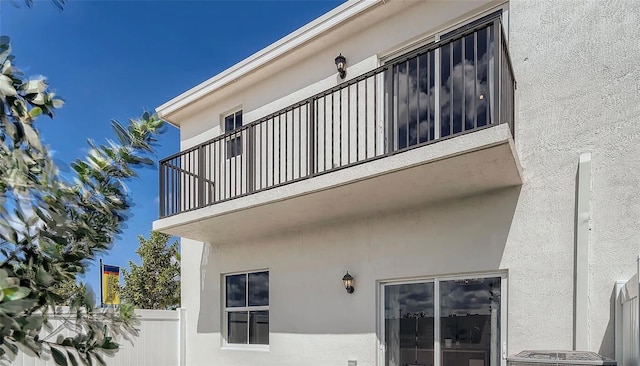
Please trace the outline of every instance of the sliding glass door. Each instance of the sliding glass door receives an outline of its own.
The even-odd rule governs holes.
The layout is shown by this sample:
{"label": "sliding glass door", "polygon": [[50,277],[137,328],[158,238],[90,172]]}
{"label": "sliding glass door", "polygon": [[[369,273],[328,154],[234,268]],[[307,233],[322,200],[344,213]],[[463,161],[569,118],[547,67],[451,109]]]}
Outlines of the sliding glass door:
{"label": "sliding glass door", "polygon": [[486,277],[437,279],[406,283],[390,283],[383,285],[384,303],[383,341],[384,345],[384,366],[497,366],[501,364],[500,350],[502,342],[502,318],[503,314],[502,303],[504,280],[503,276],[488,276]]}
{"label": "sliding glass door", "polygon": [[434,355],[433,351],[434,335],[434,283],[430,282],[420,283],[391,285],[385,286],[385,338],[387,346],[386,359],[386,366],[415,365],[433,365]]}

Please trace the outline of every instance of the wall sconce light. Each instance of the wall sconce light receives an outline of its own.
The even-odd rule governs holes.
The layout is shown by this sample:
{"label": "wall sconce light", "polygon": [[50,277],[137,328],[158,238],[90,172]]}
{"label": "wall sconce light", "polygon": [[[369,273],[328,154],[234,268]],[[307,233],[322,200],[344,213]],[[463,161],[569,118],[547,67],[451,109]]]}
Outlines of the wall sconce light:
{"label": "wall sconce light", "polygon": [[346,291],[350,294],[354,292],[353,281],[354,280],[352,276],[348,272],[343,276],[342,280],[344,284]]}
{"label": "wall sconce light", "polygon": [[341,79],[344,79],[346,75],[346,58],[340,53],[335,59],[335,63]]}

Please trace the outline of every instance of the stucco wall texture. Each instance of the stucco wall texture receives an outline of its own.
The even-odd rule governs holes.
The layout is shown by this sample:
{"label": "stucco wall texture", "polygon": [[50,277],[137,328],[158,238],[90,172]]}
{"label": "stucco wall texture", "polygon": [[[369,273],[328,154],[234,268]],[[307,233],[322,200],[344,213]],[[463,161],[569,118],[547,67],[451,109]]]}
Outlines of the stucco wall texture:
{"label": "stucco wall texture", "polygon": [[[376,365],[377,280],[481,271],[508,271],[508,354],[513,354],[525,349],[571,349],[573,345],[575,216],[577,163],[581,153],[592,152],[591,219],[588,292],[588,350],[614,357],[613,292],[615,281],[631,278],[640,249],[640,43],[640,3],[633,1],[555,1],[509,1],[509,47],[517,81],[515,143],[525,182],[520,187],[372,216],[326,223],[248,241],[211,245],[182,239],[183,306],[187,308],[187,365],[346,365],[349,359],[358,360],[358,365]],[[270,351],[221,350],[221,274],[263,268],[270,270]],[[356,293],[348,296],[339,281],[347,269],[356,277]]]}
{"label": "stucco wall texture", "polygon": [[[576,164],[582,152],[592,152],[592,168],[589,300],[589,349],[610,356],[614,353],[612,297],[614,282],[632,276],[636,257],[640,252],[640,171],[640,42],[636,41],[640,28],[640,4],[634,1],[510,1],[510,49],[518,81],[516,146],[523,169],[524,181],[503,261],[504,268],[509,268],[512,281],[510,303],[510,351],[517,351],[537,340],[533,347],[568,346],[569,329],[563,326],[571,323]],[[550,307],[543,301],[531,303],[544,292],[558,297],[559,308]],[[524,283],[518,287],[517,279],[521,275]],[[518,258],[532,259],[524,264]],[[532,287],[536,293],[528,293]]]}

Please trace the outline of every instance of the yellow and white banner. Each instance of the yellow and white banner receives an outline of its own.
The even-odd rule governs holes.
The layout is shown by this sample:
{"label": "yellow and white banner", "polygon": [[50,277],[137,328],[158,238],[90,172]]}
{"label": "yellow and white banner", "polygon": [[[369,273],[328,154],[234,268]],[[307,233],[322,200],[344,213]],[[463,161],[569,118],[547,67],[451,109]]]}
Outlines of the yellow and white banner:
{"label": "yellow and white banner", "polygon": [[101,275],[102,291],[102,301],[104,305],[120,305],[119,288],[119,272],[120,268],[118,266],[106,265],[102,265]]}

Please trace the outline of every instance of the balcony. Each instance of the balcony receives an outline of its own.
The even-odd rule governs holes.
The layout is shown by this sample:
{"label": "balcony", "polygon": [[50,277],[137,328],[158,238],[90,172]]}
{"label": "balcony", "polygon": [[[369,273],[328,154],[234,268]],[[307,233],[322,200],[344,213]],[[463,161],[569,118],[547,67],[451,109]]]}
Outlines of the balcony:
{"label": "balcony", "polygon": [[[160,219],[154,223],[154,229],[205,241],[212,237],[228,240],[345,216],[476,193],[521,184],[519,165],[513,148],[515,80],[501,23],[497,20],[467,30],[454,36],[405,55],[378,68],[223,135],[160,161]],[[252,220],[251,228],[234,222]],[[374,205],[370,197],[378,197]]]}

